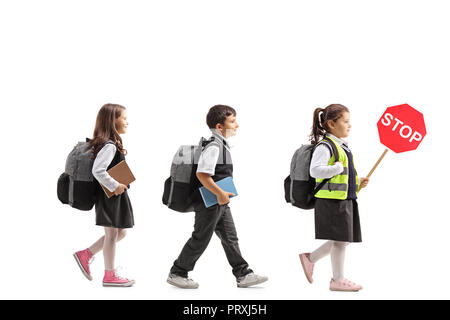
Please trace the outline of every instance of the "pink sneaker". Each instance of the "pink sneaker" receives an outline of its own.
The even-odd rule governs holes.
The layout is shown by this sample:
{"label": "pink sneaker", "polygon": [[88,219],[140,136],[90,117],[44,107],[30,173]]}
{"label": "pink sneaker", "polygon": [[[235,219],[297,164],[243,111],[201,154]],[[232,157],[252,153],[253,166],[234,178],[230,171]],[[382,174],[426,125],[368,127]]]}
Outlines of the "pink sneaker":
{"label": "pink sneaker", "polygon": [[113,270],[111,271],[105,270],[105,274],[103,280],[103,286],[106,287],[128,287],[132,286],[135,282],[135,281],[120,277],[117,273],[117,270]]}
{"label": "pink sneaker", "polygon": [[91,277],[89,266],[92,262],[95,259],[89,249],[84,249],[86,250],[79,251],[73,254],[74,257],[83,274],[88,280],[92,280],[92,275]]}
{"label": "pink sneaker", "polygon": [[309,283],[313,283],[313,277],[312,279],[314,267],[314,263],[311,262],[309,258],[310,258],[310,253],[303,253],[299,255],[302,266],[306,277]]}
{"label": "pink sneaker", "polygon": [[330,285],[330,290],[333,291],[339,291],[354,292],[358,291],[362,289],[362,286],[358,285],[355,283],[344,278],[338,281],[335,281],[331,278]]}

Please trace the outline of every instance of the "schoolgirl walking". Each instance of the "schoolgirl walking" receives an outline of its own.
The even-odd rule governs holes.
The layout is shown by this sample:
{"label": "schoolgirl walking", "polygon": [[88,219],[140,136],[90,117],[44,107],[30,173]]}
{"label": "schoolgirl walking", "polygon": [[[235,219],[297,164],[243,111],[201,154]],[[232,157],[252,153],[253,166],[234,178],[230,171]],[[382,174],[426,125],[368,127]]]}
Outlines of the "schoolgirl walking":
{"label": "schoolgirl walking", "polygon": [[[314,111],[312,132],[310,136],[312,144],[316,145],[311,159],[310,174],[315,179],[318,186],[324,179],[329,179],[316,194],[315,211],[315,238],[329,240],[313,252],[300,254],[301,263],[308,282],[313,283],[313,272],[315,263],[325,256],[330,255],[332,264],[333,276],[330,282],[330,291],[360,291],[362,286],[344,278],[344,270],[345,250],[349,243],[362,241],[360,222],[357,200],[358,188],[363,188],[367,186],[370,178],[358,178],[353,159],[353,155],[344,139],[349,136],[351,126],[350,121],[350,113],[348,108],[339,104],[332,104],[325,108],[318,108]],[[337,150],[340,161],[336,161],[333,149]]]}
{"label": "schoolgirl walking", "polygon": [[[95,159],[93,165],[92,174],[99,183],[95,202],[96,224],[103,227],[105,234],[87,249],[79,251],[73,254],[75,260],[86,278],[92,280],[90,265],[94,257],[98,252],[103,251],[105,270],[103,280],[103,287],[130,287],[136,282],[119,276],[114,264],[115,260],[116,243],[125,237],[127,228],[133,228],[134,220],[132,206],[127,193],[128,186],[119,183],[110,176],[107,171],[125,159],[126,151],[123,146],[120,135],[126,133],[128,124],[126,110],[123,106],[116,104],[105,104],[98,113],[93,138],[90,142],[92,149],[92,155]],[[109,199],[100,184],[115,194]]]}

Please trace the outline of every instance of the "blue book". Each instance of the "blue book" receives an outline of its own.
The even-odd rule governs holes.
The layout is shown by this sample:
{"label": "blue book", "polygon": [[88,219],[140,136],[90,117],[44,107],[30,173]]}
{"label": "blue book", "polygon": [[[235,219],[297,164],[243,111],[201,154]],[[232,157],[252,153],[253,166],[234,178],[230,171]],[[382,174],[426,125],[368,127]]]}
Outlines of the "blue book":
{"label": "blue book", "polygon": [[[204,187],[201,187],[199,190],[205,204],[207,208],[212,206],[216,204],[218,204],[217,198],[214,194]],[[232,179],[232,177],[227,177],[223,179],[216,182],[215,182],[220,188],[226,192],[230,192],[236,195],[237,196],[238,195]],[[232,197],[231,195],[230,198]]]}

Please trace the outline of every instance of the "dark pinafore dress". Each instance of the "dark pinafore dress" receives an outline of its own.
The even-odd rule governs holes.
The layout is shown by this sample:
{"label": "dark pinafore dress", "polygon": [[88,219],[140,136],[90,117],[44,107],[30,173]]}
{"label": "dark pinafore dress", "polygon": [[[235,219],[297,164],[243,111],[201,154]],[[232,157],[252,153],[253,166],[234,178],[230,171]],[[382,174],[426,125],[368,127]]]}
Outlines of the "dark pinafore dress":
{"label": "dark pinafore dress", "polygon": [[349,171],[349,180],[348,195],[346,200],[328,199],[317,198],[315,205],[315,233],[316,239],[322,239],[346,242],[362,242],[361,230],[359,212],[356,193],[357,189],[356,180],[356,171],[353,162],[353,156],[350,150],[346,145],[341,145],[348,157]]}
{"label": "dark pinafore dress", "polygon": [[[126,190],[121,195],[117,196],[114,195],[110,198],[107,197],[99,183],[98,188],[97,197],[95,205],[96,217],[96,225],[105,227],[124,228],[132,228],[134,225],[134,219],[132,206]],[[124,160],[125,160],[125,156],[117,150],[115,155],[111,163],[106,170],[108,170]]]}

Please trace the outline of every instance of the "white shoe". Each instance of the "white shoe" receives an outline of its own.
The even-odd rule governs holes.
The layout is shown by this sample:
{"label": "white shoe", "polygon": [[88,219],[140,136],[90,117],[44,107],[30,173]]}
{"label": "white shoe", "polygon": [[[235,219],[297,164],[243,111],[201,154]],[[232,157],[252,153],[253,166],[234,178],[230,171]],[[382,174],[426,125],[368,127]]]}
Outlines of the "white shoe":
{"label": "white shoe", "polygon": [[185,278],[174,274],[169,274],[167,281],[170,284],[179,288],[186,289],[197,289],[199,286],[199,284],[189,278]]}
{"label": "white shoe", "polygon": [[266,282],[268,279],[268,277],[266,276],[260,276],[253,273],[250,273],[245,276],[237,279],[237,286],[241,288],[245,288]]}

